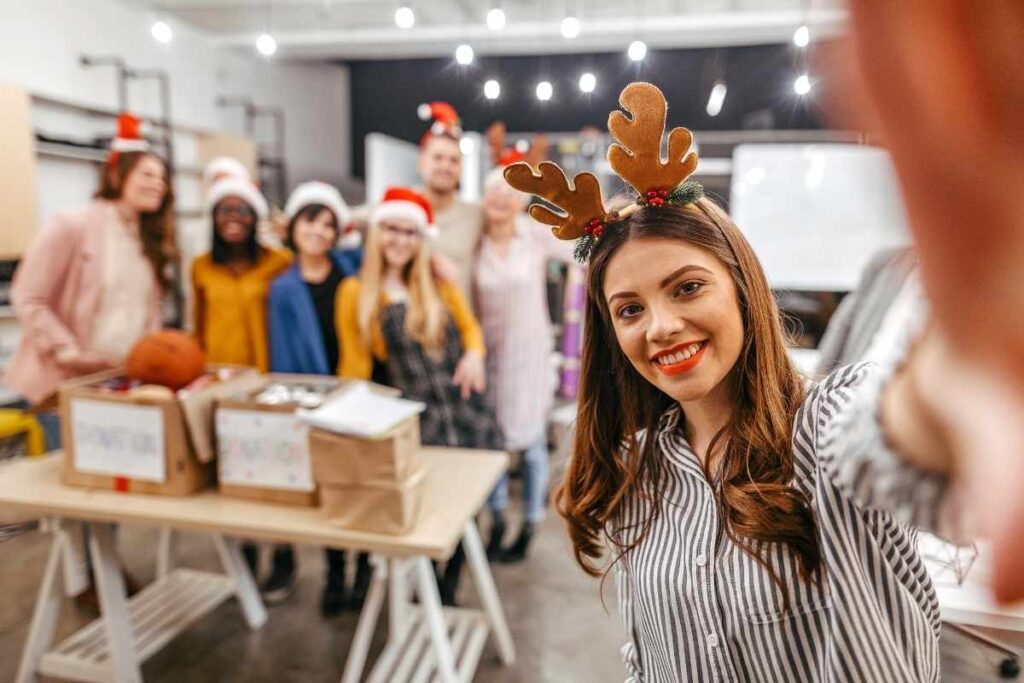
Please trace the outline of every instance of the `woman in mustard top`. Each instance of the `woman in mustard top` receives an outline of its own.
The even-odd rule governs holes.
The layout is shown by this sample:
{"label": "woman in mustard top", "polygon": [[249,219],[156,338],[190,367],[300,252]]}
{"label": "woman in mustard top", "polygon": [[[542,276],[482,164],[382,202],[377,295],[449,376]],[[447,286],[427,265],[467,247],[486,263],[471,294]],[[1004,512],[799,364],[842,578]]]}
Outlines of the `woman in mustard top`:
{"label": "woman in mustard top", "polygon": [[[501,449],[504,441],[492,407],[483,393],[485,381],[483,334],[458,288],[433,276],[430,264],[430,250],[425,237],[432,229],[431,206],[423,196],[404,188],[391,188],[372,214],[363,266],[358,276],[344,280],[336,303],[341,337],[341,376],[370,379],[374,357],[386,366],[389,382],[410,399],[425,403],[426,409],[419,418],[423,444],[467,448]],[[447,565],[440,583],[442,602],[453,605],[463,558],[461,544]]]}
{"label": "woman in mustard top", "polygon": [[247,365],[267,372],[269,364],[267,337],[267,300],[270,282],[290,265],[292,258],[287,251],[264,247],[258,243],[256,235],[257,220],[267,218],[268,210],[265,199],[251,182],[234,176],[216,181],[208,193],[207,202],[212,214],[213,228],[213,246],[210,252],[197,258],[192,267],[194,330],[209,362]]}

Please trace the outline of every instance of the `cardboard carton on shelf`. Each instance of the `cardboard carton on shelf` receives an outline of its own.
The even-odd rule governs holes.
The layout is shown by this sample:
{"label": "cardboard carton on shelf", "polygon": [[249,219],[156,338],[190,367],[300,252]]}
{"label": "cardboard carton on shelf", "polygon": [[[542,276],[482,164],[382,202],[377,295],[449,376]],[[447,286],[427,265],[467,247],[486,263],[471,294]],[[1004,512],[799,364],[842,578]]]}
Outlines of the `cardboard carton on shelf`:
{"label": "cardboard carton on shelf", "polygon": [[366,485],[320,484],[321,508],[331,524],[351,530],[390,535],[401,535],[409,532],[419,517],[424,487],[427,476],[427,466],[421,465],[399,484],[380,483]]}
{"label": "cardboard carton on shelf", "polygon": [[267,402],[264,392],[275,385],[307,388],[311,399],[320,394],[323,401],[344,390],[348,383],[331,376],[270,373],[262,376],[260,383],[234,395],[218,399],[215,418],[218,465],[218,490],[226,495],[299,506],[316,506],[318,499],[310,461],[308,427],[297,419],[296,411],[304,407],[288,395],[282,396],[280,402]]}
{"label": "cardboard carton on shelf", "polygon": [[119,391],[105,388],[105,384],[123,376],[123,369],[115,369],[71,380],[62,385],[59,396],[64,457],[63,481],[71,485],[164,495],[186,495],[204,487],[210,482],[213,456],[213,406],[218,397],[227,393],[241,391],[259,380],[259,375],[254,369],[211,364],[206,371],[226,377],[185,394],[153,388]]}

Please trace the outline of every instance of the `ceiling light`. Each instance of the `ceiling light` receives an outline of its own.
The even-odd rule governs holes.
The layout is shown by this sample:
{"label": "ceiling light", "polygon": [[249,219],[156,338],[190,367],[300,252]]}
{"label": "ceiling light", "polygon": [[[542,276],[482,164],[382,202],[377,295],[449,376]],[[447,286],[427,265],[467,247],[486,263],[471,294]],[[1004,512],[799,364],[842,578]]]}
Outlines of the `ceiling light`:
{"label": "ceiling light", "polygon": [[706,111],[709,116],[715,117],[720,113],[727,93],[727,87],[724,81],[717,81],[712,87],[706,107]]}
{"label": "ceiling light", "polygon": [[793,41],[796,46],[802,48],[807,47],[810,41],[810,35],[808,25],[802,25],[796,29],[793,35]]}
{"label": "ceiling light", "polygon": [[484,83],[484,94],[487,99],[493,100],[499,97],[501,88],[499,83],[497,80],[491,79]]}
{"label": "ceiling light", "polygon": [[257,50],[262,54],[269,57],[275,53],[277,49],[277,44],[275,39],[269,33],[264,33],[259,36],[256,41]]}
{"label": "ceiling light", "polygon": [[405,29],[412,28],[415,22],[415,16],[413,10],[407,6],[401,6],[396,11],[394,17],[396,25],[400,28]]}
{"label": "ceiling light", "polygon": [[564,38],[571,39],[576,38],[580,33],[581,28],[580,21],[575,17],[569,16],[564,18],[561,24],[561,33]]}
{"label": "ceiling light", "polygon": [[506,21],[506,16],[504,11],[500,8],[495,7],[491,9],[486,16],[486,23],[489,29],[496,31],[501,30],[505,27]]}
{"label": "ceiling light", "polygon": [[547,101],[551,99],[553,92],[553,88],[551,83],[547,81],[540,81],[536,87],[536,95],[539,100],[543,101]]}
{"label": "ceiling light", "polygon": [[579,80],[579,86],[581,91],[585,93],[591,93],[595,90],[596,84],[596,78],[594,74],[588,72],[583,74],[582,74]]}
{"label": "ceiling light", "polygon": [[794,82],[793,88],[796,94],[802,96],[809,94],[812,88],[812,84],[807,74],[801,74]]}
{"label": "ceiling light", "polygon": [[645,58],[647,51],[647,46],[643,41],[635,40],[628,46],[628,55],[631,60],[636,61],[641,61]]}
{"label": "ceiling light", "polygon": [[474,58],[474,52],[471,46],[467,44],[463,44],[456,47],[455,56],[457,63],[464,66],[471,64]]}
{"label": "ceiling light", "polygon": [[151,35],[157,42],[165,44],[170,43],[173,37],[173,32],[170,26],[166,21],[158,20],[152,24],[151,31]]}

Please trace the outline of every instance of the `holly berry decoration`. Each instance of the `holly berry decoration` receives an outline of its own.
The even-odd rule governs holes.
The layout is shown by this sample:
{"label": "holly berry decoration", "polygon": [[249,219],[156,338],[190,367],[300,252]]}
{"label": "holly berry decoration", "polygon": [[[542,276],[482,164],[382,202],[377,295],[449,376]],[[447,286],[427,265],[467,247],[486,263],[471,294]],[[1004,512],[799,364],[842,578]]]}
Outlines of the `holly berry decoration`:
{"label": "holly berry decoration", "polygon": [[603,233],[603,224],[600,218],[594,218],[585,225],[584,230],[585,233],[595,238],[599,238]]}

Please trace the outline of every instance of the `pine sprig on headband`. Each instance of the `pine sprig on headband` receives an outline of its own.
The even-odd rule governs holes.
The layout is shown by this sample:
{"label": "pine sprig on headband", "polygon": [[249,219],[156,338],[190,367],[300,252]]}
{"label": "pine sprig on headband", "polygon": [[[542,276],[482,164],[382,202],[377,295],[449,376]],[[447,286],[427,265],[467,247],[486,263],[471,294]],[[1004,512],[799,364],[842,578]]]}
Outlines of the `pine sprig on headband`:
{"label": "pine sprig on headband", "polygon": [[687,180],[670,192],[668,198],[668,203],[680,205],[693,203],[704,197],[704,193],[703,186],[696,181],[691,180]]}
{"label": "pine sprig on headband", "polygon": [[587,263],[591,252],[597,241],[592,235],[585,235],[576,240],[574,244],[573,255],[574,260],[582,265]]}

